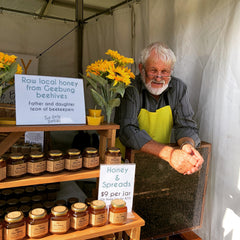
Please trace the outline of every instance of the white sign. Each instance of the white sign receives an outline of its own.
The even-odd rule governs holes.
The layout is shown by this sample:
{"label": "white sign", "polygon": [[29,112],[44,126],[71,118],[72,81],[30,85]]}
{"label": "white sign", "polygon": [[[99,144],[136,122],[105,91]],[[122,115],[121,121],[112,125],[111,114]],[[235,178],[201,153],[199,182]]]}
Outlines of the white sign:
{"label": "white sign", "polygon": [[23,75],[15,74],[15,88],[16,110],[16,125],[52,124],[86,124],[84,93],[83,81],[82,79],[72,78],[54,77],[35,75]]}
{"label": "white sign", "polygon": [[100,166],[100,173],[99,184],[98,199],[101,200],[105,201],[106,205],[108,206],[110,205],[112,200],[115,199],[123,199],[126,203],[126,205],[129,213],[130,212],[132,211],[133,197],[134,191],[135,169],[135,163],[132,164],[116,164],[118,165],[102,164]]}

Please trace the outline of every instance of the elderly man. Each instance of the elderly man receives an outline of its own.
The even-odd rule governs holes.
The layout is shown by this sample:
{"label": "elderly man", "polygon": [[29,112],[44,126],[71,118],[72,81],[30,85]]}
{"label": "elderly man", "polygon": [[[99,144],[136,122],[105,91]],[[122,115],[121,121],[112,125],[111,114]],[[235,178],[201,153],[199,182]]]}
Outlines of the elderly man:
{"label": "elderly man", "polygon": [[[173,70],[174,65],[176,58],[172,50],[160,43],[153,43],[146,47],[141,53],[139,67],[140,73],[133,82],[134,87],[128,87],[120,106],[116,111],[115,118],[115,122],[120,124],[119,137],[122,144],[131,148],[155,155],[168,162],[174,169],[183,174],[192,174],[200,169],[204,161],[199,152],[194,148],[200,144],[197,126],[193,119],[194,114],[187,95],[187,87],[181,80],[171,75]],[[181,149],[175,149],[168,145],[170,141],[172,129],[173,129],[176,141]]]}

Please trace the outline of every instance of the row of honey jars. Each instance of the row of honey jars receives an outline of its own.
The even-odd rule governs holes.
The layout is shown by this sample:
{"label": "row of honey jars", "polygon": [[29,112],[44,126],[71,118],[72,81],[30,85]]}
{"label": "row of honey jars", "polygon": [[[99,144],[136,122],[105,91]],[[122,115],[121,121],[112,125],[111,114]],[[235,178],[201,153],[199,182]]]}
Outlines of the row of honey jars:
{"label": "row of honey jars", "polygon": [[[86,204],[79,202],[72,204],[70,212],[66,206],[56,206],[51,209],[51,213],[52,214],[48,215],[46,210],[42,208],[36,208],[30,211],[27,219],[25,219],[22,211],[14,211],[9,213],[5,215],[3,226],[4,230],[4,239],[7,240],[13,239],[18,240],[25,238],[26,235],[31,238],[41,238],[48,234],[49,232],[53,234],[64,234],[71,228],[75,230],[81,230],[87,228],[88,226],[97,227],[104,226],[107,222],[107,210],[105,202],[100,200],[95,200],[91,202],[89,209]],[[109,223],[118,225],[126,223],[127,217],[127,209],[125,201],[121,199],[115,199],[114,201],[113,199],[109,208]]]}
{"label": "row of honey jars", "polygon": [[52,173],[57,173],[62,171],[65,169],[71,171],[75,171],[81,169],[82,167],[90,169],[94,168],[99,166],[99,154],[97,149],[88,147],[84,150],[83,157],[82,156],[79,149],[72,149],[68,150],[67,154],[68,155],[64,156],[62,151],[58,150],[53,150],[49,151],[47,160],[42,152],[32,152],[29,157],[27,157],[20,153],[11,153],[7,162],[2,158],[0,158],[0,181],[4,180],[7,177],[20,177],[26,174],[37,175],[44,173],[46,171]]}

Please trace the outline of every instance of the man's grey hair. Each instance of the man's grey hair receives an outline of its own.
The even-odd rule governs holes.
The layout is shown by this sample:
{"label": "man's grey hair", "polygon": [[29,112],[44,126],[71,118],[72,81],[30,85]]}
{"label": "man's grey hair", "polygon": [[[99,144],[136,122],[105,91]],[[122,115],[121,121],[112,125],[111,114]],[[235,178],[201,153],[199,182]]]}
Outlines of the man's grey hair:
{"label": "man's grey hair", "polygon": [[176,57],[172,50],[170,48],[163,44],[159,42],[154,42],[156,43],[152,43],[142,50],[140,55],[139,62],[145,66],[146,61],[150,55],[152,51],[155,51],[156,55],[157,58],[162,60],[164,63],[169,64],[170,64],[172,68],[173,68],[176,61]]}

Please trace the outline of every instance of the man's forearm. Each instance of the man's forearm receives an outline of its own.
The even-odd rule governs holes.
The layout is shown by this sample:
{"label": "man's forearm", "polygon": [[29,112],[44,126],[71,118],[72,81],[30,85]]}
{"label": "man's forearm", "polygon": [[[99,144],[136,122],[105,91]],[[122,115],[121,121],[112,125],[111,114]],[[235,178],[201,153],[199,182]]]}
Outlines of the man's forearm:
{"label": "man's forearm", "polygon": [[174,149],[171,147],[167,145],[159,143],[153,140],[151,140],[144,145],[142,147],[140,150],[147,153],[152,154],[168,162],[170,162],[172,153],[173,153]]}

